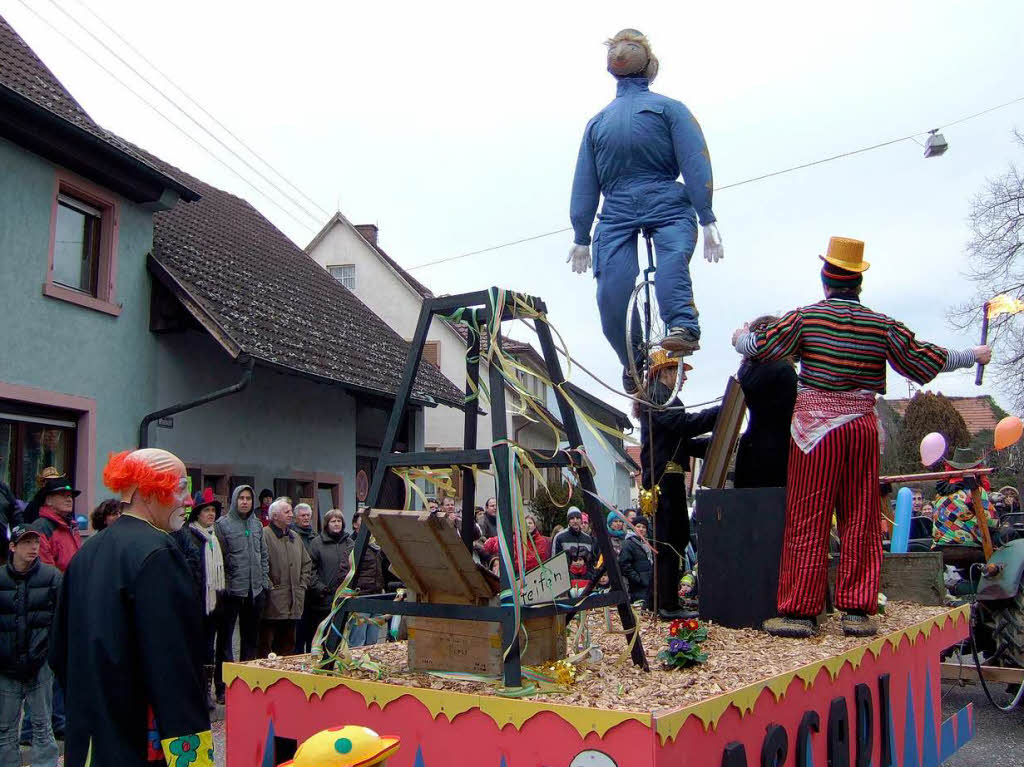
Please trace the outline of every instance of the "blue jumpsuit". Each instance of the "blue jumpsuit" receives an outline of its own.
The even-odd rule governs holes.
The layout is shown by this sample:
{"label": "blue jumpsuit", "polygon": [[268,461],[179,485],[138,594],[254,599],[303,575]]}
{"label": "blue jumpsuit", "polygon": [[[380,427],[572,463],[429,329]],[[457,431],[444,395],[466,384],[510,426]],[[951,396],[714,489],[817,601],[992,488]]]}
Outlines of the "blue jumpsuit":
{"label": "blue jumpsuit", "polygon": [[[591,244],[590,231],[602,193],[605,199],[593,239],[592,256],[602,330],[625,367],[628,362],[625,336],[626,306],[638,276],[637,233],[651,229],[657,254],[656,295],[666,326],[687,328],[699,336],[698,313],[694,303],[689,267],[697,236],[697,220],[704,226],[716,220],[712,210],[712,171],[708,151],[700,126],[685,105],[649,90],[647,78],[619,79],[616,98],[587,124],[579,153],[572,190],[570,216],[578,246]],[[681,173],[686,183],[676,182]]]}

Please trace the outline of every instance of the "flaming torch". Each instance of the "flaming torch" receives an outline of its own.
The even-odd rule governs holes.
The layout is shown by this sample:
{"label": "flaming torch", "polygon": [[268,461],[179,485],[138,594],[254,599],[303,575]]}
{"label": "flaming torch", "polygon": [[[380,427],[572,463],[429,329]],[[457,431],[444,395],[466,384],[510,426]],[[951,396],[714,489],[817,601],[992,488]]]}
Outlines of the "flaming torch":
{"label": "flaming torch", "polygon": [[[981,345],[987,344],[989,321],[1003,314],[1013,314],[1024,311],[1024,301],[1012,297],[1006,294],[1001,294],[992,298],[984,304],[981,337]],[[979,386],[983,383],[984,365],[977,363],[975,384]]]}

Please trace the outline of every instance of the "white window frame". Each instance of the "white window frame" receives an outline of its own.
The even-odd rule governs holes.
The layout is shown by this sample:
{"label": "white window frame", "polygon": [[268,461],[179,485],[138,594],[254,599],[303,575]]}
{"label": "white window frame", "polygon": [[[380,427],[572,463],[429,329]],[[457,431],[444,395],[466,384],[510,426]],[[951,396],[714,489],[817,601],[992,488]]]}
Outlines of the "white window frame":
{"label": "white window frame", "polygon": [[332,277],[350,290],[354,292],[356,288],[356,264],[334,264],[327,266],[327,270]]}

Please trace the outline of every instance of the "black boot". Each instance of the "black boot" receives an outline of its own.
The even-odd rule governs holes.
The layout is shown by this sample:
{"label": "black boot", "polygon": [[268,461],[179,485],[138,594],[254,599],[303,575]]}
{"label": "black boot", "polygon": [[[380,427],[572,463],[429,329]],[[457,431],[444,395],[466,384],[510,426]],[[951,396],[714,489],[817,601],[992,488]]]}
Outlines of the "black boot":
{"label": "black boot", "polygon": [[217,705],[217,701],[214,697],[211,687],[214,680],[214,675],[215,667],[211,665],[204,665],[203,670],[203,684],[205,696],[207,700],[208,710],[213,711]]}

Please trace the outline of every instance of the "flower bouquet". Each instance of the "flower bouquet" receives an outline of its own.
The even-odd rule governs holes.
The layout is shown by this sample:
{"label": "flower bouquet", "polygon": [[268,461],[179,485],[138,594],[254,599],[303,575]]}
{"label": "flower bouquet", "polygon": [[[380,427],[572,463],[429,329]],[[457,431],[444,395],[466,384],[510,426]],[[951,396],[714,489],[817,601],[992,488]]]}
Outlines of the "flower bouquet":
{"label": "flower bouquet", "polygon": [[666,639],[667,648],[658,653],[658,657],[666,668],[683,668],[700,663],[706,662],[708,655],[702,651],[701,646],[708,636],[708,628],[700,624],[698,620],[691,618],[675,620],[669,625],[669,635]]}

